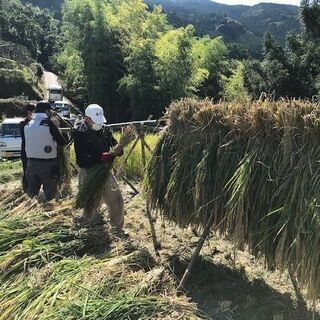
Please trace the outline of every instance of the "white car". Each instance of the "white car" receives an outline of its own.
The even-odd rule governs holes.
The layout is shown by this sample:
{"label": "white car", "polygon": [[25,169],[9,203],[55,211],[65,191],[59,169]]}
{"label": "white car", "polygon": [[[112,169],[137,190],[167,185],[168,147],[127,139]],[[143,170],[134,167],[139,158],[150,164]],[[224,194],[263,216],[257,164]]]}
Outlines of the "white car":
{"label": "white car", "polygon": [[70,118],[71,112],[70,104],[68,102],[64,101],[55,101],[54,104],[53,109],[62,117]]}
{"label": "white car", "polygon": [[20,122],[24,120],[23,118],[7,118],[1,123],[0,128],[0,158],[15,158],[21,156],[21,145],[22,139],[21,141],[20,126]]}
{"label": "white car", "polygon": [[48,99],[50,103],[54,103],[55,101],[59,101],[63,100],[63,88],[59,85],[50,85],[48,89]]}

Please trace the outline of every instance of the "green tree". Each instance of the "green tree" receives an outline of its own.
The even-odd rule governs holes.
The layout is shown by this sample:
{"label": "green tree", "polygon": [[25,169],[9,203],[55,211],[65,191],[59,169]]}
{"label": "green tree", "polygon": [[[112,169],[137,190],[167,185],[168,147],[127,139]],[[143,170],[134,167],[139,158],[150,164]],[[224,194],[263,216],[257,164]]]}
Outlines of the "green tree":
{"label": "green tree", "polygon": [[192,48],[196,68],[200,74],[200,78],[198,82],[200,84],[198,90],[197,94],[201,97],[210,97],[216,100],[220,99],[220,93],[222,89],[221,84],[222,76],[230,74],[229,73],[228,50],[226,46],[221,37],[218,37],[213,39],[207,36],[194,40],[193,49]]}
{"label": "green tree", "polygon": [[195,60],[192,53],[192,49],[194,29],[191,25],[185,28],[181,28],[169,31],[162,36],[157,42],[155,48],[156,61],[155,62],[155,68],[156,74],[159,80],[158,89],[160,94],[161,104],[164,106],[168,105],[171,101],[183,97],[192,95],[196,92],[198,87],[207,75],[205,70],[202,72],[195,68]]}
{"label": "green tree", "polygon": [[223,90],[222,95],[225,100],[230,101],[246,101],[250,99],[249,93],[245,87],[244,82],[244,76],[245,68],[244,63],[240,62],[237,62],[235,68],[232,73],[233,74],[229,77],[223,76],[222,78],[223,86]]}
{"label": "green tree", "polygon": [[0,8],[0,39],[13,42],[24,46],[27,48],[33,58],[44,64],[48,67],[50,67],[49,61],[54,51],[54,48],[58,33],[58,21],[54,19],[50,13],[32,5],[24,5],[18,0],[2,0]]}

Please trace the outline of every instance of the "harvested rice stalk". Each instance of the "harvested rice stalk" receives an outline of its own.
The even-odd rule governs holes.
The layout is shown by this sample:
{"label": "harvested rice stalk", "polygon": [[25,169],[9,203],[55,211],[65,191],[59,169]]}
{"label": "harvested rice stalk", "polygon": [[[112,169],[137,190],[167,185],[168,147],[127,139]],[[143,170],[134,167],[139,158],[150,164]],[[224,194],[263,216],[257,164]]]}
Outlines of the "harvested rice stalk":
{"label": "harvested rice stalk", "polygon": [[[194,315],[194,305],[188,303],[182,298],[176,298],[168,292],[164,295],[160,293],[156,295],[154,291],[150,295],[138,292],[137,289],[146,276],[143,266],[146,254],[151,257],[145,250],[135,249],[132,253],[126,254],[125,249],[118,248],[101,258],[85,257],[78,259],[65,259],[58,262],[49,264],[40,270],[33,269],[28,277],[18,277],[14,282],[11,280],[4,284],[0,293],[0,319],[3,320],[13,316],[17,319],[59,319],[63,318],[72,319],[84,318],[89,319],[159,319],[163,316],[181,312],[181,319],[196,319]],[[117,262],[113,261],[116,256]]]}
{"label": "harvested rice stalk", "polygon": [[94,229],[72,230],[72,217],[58,216],[49,217],[44,214],[35,214],[22,221],[18,219],[5,219],[0,222],[0,279],[4,280],[35,267],[39,268],[53,261],[57,261],[66,257],[82,255],[85,252],[99,252],[102,248],[105,250],[110,242],[104,227]]}
{"label": "harvested rice stalk", "polygon": [[320,245],[320,170],[319,166],[320,152],[320,107],[312,103],[297,101],[253,103],[242,106],[236,104],[222,103],[214,105],[210,102],[185,99],[170,106],[167,113],[169,125],[159,141],[148,169],[147,184],[148,193],[152,207],[161,211],[162,215],[184,227],[190,225],[201,227],[206,224],[211,213],[214,213],[213,229],[232,237],[241,247],[248,245],[251,253],[261,256],[263,254],[269,267],[276,267],[283,271],[289,268],[295,272],[301,285],[307,288],[310,297],[315,299],[320,297],[320,255],[317,249]]}
{"label": "harvested rice stalk", "polygon": [[[95,206],[98,203],[100,203],[109,175],[113,166],[114,160],[113,160],[96,165],[96,166],[88,170],[88,174],[83,183],[80,187],[77,195],[76,204],[76,208],[83,208]],[[123,148],[133,141],[135,136],[135,130],[131,127],[127,127],[123,129],[121,137],[119,141],[118,147]]]}
{"label": "harvested rice stalk", "polygon": [[60,174],[58,186],[58,195],[62,198],[68,197],[72,194],[71,183],[72,176],[71,176],[70,155],[70,150],[68,147],[67,149],[63,148],[59,148],[58,151],[58,157],[60,164]]}

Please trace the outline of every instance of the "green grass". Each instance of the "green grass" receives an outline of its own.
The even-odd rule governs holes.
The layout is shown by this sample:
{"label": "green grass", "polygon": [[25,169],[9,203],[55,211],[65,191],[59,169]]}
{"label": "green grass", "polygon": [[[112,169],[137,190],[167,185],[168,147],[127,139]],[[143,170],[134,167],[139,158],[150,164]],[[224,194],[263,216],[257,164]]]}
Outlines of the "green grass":
{"label": "green grass", "polygon": [[0,183],[6,183],[17,179],[21,177],[22,179],[22,164],[20,160],[10,161],[11,160],[7,160],[5,161],[1,161],[0,164]]}
{"label": "green grass", "polygon": [[[145,170],[143,166],[142,155],[141,142],[139,141],[130,156],[124,168],[124,173],[127,178],[132,179],[139,179],[143,178]],[[146,143],[149,145],[152,150],[153,150],[158,140],[158,136],[154,134],[147,134],[145,138]],[[115,166],[115,168],[119,168],[120,165],[127,155],[129,153],[130,149],[134,142],[125,148],[123,156],[117,159]],[[151,160],[151,155],[149,151],[145,148],[146,162],[147,163]],[[116,134],[116,139],[118,136]]]}

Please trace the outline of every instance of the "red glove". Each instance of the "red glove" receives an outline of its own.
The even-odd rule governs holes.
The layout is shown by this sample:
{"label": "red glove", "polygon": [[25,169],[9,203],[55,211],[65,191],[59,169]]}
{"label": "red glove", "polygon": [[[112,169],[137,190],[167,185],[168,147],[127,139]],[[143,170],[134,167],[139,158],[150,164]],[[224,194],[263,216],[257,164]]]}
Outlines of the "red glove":
{"label": "red glove", "polygon": [[104,162],[105,160],[106,162],[114,160],[114,158],[115,158],[113,154],[108,152],[105,152],[101,154],[100,159],[100,160]]}

